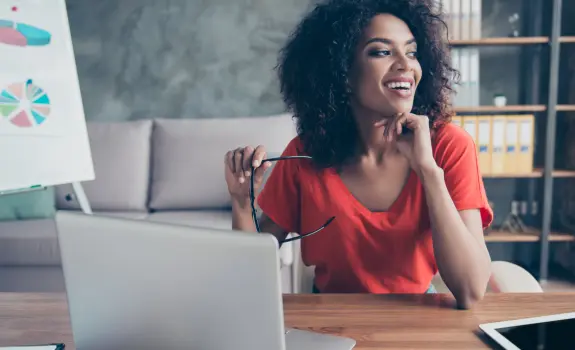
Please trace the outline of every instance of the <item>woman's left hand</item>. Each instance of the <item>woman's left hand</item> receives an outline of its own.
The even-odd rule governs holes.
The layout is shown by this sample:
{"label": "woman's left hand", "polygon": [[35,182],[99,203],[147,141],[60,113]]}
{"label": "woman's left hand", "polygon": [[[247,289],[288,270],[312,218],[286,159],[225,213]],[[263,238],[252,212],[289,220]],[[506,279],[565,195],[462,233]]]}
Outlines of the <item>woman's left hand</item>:
{"label": "woman's left hand", "polygon": [[[398,149],[410,162],[412,169],[420,176],[422,171],[437,169],[437,164],[433,156],[431,137],[431,132],[429,124],[429,118],[426,116],[417,115],[410,113],[404,113],[398,115],[384,131],[389,140],[396,139]],[[411,131],[402,135],[404,128],[406,128]]]}

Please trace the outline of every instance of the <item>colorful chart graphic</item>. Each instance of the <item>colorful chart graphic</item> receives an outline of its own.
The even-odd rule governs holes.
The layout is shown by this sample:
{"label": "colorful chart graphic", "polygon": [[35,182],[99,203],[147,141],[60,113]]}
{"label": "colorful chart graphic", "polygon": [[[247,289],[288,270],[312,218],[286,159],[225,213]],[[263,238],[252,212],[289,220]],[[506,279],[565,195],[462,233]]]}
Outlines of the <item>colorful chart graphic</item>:
{"label": "colorful chart graphic", "polygon": [[50,112],[50,99],[43,89],[33,84],[32,80],[29,80],[24,83],[13,83],[0,92],[0,114],[11,122],[15,126],[24,128],[38,126],[44,123]]}
{"label": "colorful chart graphic", "polygon": [[16,46],[41,46],[48,45],[51,41],[51,35],[49,32],[31,25],[0,19],[0,43]]}

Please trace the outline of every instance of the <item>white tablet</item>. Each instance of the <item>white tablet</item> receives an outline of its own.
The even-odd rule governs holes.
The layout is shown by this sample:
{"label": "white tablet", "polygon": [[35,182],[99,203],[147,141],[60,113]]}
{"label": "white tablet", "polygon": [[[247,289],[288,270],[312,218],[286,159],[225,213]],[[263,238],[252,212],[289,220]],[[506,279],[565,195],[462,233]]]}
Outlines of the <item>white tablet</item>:
{"label": "white tablet", "polygon": [[575,349],[575,312],[568,313],[521,319],[483,324],[478,327],[505,350],[550,350]]}

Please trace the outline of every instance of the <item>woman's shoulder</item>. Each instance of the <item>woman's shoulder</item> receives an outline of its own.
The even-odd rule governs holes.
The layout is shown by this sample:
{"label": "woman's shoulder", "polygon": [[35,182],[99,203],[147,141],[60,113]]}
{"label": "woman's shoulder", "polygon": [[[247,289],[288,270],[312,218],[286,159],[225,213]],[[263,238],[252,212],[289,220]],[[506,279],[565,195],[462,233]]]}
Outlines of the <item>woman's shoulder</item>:
{"label": "woman's shoulder", "polygon": [[295,136],[295,137],[291,139],[284,149],[281,155],[282,157],[289,156],[307,156],[309,155],[305,152],[305,148],[302,140],[300,136]]}
{"label": "woman's shoulder", "polygon": [[476,152],[476,145],[474,140],[470,134],[466,130],[459,126],[452,123],[447,123],[436,129],[433,141],[434,155],[436,159],[439,163],[451,158],[457,158],[465,154],[471,154]]}
{"label": "woman's shoulder", "polygon": [[460,126],[450,122],[444,124],[435,130],[434,140],[434,144],[436,148],[451,148],[455,147],[457,148],[461,147],[465,148],[470,147],[475,147],[475,143],[471,135],[464,129]]}

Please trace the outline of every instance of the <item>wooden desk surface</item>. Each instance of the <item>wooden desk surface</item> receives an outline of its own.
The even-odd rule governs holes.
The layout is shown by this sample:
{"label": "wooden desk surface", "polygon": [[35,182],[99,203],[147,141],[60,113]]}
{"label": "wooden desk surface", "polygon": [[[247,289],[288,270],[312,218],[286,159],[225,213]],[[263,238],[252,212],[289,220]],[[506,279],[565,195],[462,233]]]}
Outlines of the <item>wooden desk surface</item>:
{"label": "wooden desk surface", "polygon": [[[475,333],[481,323],[575,311],[575,293],[543,293],[539,294],[490,294],[472,310],[454,310],[452,300],[444,295],[285,295],[284,300],[286,326],[348,336],[357,340],[356,350],[391,349],[490,349]],[[0,293],[0,346],[65,342],[67,349],[75,349],[73,345],[65,296],[61,294],[22,294]]]}

